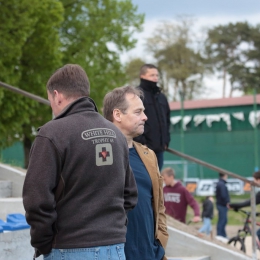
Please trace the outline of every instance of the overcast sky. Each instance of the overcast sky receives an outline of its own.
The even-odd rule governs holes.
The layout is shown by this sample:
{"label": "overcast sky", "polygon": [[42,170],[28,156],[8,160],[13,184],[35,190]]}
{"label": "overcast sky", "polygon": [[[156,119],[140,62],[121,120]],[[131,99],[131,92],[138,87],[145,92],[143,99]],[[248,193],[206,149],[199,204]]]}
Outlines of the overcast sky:
{"label": "overcast sky", "polygon": [[[122,55],[121,60],[125,62],[132,58],[139,57],[143,58],[147,62],[152,62],[152,58],[145,53],[144,46],[145,39],[152,36],[154,30],[162,20],[174,20],[179,15],[188,15],[193,17],[195,21],[194,29],[198,31],[205,27],[213,27],[220,24],[228,24],[230,21],[234,23],[239,21],[242,22],[246,21],[252,24],[260,24],[260,0],[132,0],[133,4],[138,6],[138,13],[145,13],[145,20],[143,32],[136,35],[138,41],[136,48]],[[206,79],[205,82],[211,93],[210,98],[216,98],[221,97],[222,82],[213,76]],[[240,95],[240,93],[235,93],[235,95]]]}
{"label": "overcast sky", "polygon": [[199,16],[219,16],[224,15],[245,16],[250,15],[259,14],[260,8],[260,0],[132,0],[133,3],[138,6],[139,12],[146,14],[146,19],[157,18],[166,18],[164,17],[172,18],[176,15],[181,14],[187,14]]}

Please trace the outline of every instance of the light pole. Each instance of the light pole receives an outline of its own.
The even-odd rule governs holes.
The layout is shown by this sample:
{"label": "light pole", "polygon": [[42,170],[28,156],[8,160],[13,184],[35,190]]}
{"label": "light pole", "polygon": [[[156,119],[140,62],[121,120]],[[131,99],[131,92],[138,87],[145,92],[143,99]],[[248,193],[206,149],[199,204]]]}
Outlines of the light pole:
{"label": "light pole", "polygon": [[[180,89],[179,92],[180,97],[181,111],[180,109],[181,115],[181,127],[180,131],[181,141],[180,139],[181,145],[181,152],[184,153],[184,119],[183,121],[184,117],[184,93],[183,89]],[[182,165],[183,175],[182,173],[183,179],[187,177],[185,173],[184,160],[182,157],[181,161],[182,159]]]}
{"label": "light pole", "polygon": [[258,169],[258,139],[257,122],[257,110],[256,93],[256,87],[254,87],[253,98],[254,96],[254,121],[255,125],[254,130],[254,147],[255,163],[255,171],[258,171],[259,167]]}
{"label": "light pole", "polygon": [[181,131],[180,130],[181,136],[181,152],[184,153],[184,93],[181,89],[179,92],[180,96],[181,106]]}

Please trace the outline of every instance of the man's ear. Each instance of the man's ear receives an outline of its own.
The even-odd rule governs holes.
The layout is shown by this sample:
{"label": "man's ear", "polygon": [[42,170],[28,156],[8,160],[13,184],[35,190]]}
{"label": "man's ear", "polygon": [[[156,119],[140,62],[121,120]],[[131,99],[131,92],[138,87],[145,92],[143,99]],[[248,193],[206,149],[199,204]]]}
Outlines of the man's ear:
{"label": "man's ear", "polygon": [[54,92],[55,100],[58,106],[63,105],[63,102],[65,98],[63,94],[62,93],[57,91],[58,90],[54,90]]}
{"label": "man's ear", "polygon": [[113,119],[117,122],[121,122],[121,111],[118,109],[114,109],[113,112]]}

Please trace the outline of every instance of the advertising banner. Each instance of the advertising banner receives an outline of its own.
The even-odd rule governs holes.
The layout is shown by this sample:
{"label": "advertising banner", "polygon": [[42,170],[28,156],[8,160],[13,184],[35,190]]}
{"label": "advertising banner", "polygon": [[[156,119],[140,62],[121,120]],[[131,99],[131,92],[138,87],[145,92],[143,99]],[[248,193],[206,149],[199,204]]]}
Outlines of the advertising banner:
{"label": "advertising banner", "polygon": [[[202,196],[211,196],[215,195],[216,186],[218,181],[218,179],[204,179],[192,178],[188,178],[184,180],[184,185],[189,192],[195,195]],[[234,194],[239,195],[243,194],[249,190],[250,192],[250,184],[249,187],[245,183],[238,179],[227,179],[227,183],[226,185],[230,194]]]}

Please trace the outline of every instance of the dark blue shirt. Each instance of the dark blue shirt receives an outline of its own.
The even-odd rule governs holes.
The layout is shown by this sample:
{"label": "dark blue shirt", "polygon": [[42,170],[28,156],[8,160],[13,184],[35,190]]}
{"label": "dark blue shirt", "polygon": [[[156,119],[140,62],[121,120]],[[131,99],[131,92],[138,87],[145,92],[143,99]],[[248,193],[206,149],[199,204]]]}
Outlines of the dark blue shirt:
{"label": "dark blue shirt", "polygon": [[130,165],[134,174],[138,190],[138,202],[135,208],[128,213],[128,224],[127,229],[125,249],[126,259],[129,260],[135,260],[139,259],[146,260],[161,260],[165,253],[163,248],[160,244],[158,240],[155,239],[155,224],[152,203],[153,194],[151,178],[139,156],[134,147],[129,149]]}

